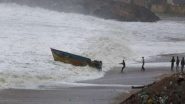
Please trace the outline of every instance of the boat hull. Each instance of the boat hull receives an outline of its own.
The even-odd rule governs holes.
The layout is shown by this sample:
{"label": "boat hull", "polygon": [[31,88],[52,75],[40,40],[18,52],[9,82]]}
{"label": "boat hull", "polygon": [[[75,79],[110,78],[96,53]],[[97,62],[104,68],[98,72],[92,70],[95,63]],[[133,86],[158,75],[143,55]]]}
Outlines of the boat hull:
{"label": "boat hull", "polygon": [[58,50],[54,49],[51,48],[52,54],[55,61],[58,61],[71,64],[77,66],[85,66],[90,64],[91,63],[91,59],[77,55],[73,54]]}

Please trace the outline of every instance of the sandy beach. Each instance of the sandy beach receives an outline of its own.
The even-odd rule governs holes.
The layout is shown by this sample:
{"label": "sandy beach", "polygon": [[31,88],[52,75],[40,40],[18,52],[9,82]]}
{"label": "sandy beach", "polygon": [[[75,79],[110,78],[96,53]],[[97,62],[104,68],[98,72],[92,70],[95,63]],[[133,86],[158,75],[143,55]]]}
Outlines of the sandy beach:
{"label": "sandy beach", "polygon": [[[69,82],[67,85],[57,86],[50,86],[44,87],[39,90],[17,89],[4,89],[0,91],[0,104],[118,104],[124,100],[127,96],[131,94],[134,90],[131,89],[131,86],[144,85],[146,85],[154,82],[155,81],[160,79],[162,75],[170,74],[171,73],[168,67],[157,67],[149,68],[149,66],[145,72],[141,72],[139,68],[129,67],[131,68],[126,68],[124,73],[120,73],[120,71],[121,67],[114,67],[112,70],[108,71],[104,77],[99,79],[93,80],[89,80],[75,83],[71,83],[71,87]],[[61,87],[64,86],[66,87]]]}

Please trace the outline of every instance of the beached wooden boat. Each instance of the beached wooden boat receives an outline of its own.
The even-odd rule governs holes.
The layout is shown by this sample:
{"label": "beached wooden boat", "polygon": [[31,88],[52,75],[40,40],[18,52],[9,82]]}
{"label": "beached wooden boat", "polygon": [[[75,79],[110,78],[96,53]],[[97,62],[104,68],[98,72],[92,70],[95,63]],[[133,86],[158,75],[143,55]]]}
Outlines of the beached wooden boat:
{"label": "beached wooden boat", "polygon": [[98,69],[101,69],[102,67],[102,63],[103,62],[99,61],[94,60],[96,61],[91,61],[91,59],[81,56],[77,55],[62,51],[51,48],[51,50],[53,57],[55,61],[58,61],[71,64],[77,66],[85,66],[90,65],[88,66],[94,67]]}
{"label": "beached wooden boat", "polygon": [[135,89],[141,89],[145,87],[146,86],[142,85],[140,86],[133,86],[130,88]]}
{"label": "beached wooden boat", "polygon": [[132,89],[138,89],[147,88],[155,84],[157,82],[153,82],[153,83],[146,85],[134,86],[132,86]]}

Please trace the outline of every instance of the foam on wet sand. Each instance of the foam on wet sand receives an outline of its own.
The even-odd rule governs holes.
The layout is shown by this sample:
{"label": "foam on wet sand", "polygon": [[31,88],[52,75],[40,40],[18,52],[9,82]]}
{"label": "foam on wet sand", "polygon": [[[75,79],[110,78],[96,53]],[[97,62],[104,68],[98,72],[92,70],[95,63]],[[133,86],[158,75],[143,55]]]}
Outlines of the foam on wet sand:
{"label": "foam on wet sand", "polygon": [[138,85],[146,85],[154,82],[155,81],[160,79],[162,74],[169,74],[171,73],[168,67],[156,67],[150,68],[149,66],[145,72],[141,72],[139,67],[134,67],[126,68],[125,72],[124,73],[120,73],[121,69],[121,67],[116,67],[106,73],[106,75],[102,78],[95,80],[90,80],[81,82],[71,83],[67,83],[62,86],[60,84],[44,86],[39,90],[12,89],[2,90],[0,92],[0,103],[13,104],[88,104],[110,104],[114,103],[117,104],[121,102],[125,98],[132,93],[132,92],[131,86]]}

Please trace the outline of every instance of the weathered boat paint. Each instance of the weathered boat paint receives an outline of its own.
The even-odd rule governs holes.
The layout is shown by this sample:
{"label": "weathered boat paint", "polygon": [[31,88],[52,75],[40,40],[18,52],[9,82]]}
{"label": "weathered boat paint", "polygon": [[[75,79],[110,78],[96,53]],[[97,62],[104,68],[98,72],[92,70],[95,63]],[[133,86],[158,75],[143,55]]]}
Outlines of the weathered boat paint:
{"label": "weathered boat paint", "polygon": [[100,72],[102,69],[102,61],[98,61],[96,60],[92,61],[90,60],[92,59],[81,56],[77,55],[62,51],[51,48],[51,50],[53,57],[55,61],[58,61],[70,64],[77,66],[85,66],[89,65],[91,67],[98,69]]}
{"label": "weathered boat paint", "polygon": [[54,60],[57,61],[61,61],[62,62],[71,64],[77,66],[85,66],[90,64],[91,63],[91,59],[77,55],[62,51],[54,49],[51,48],[51,49],[53,56]]}

